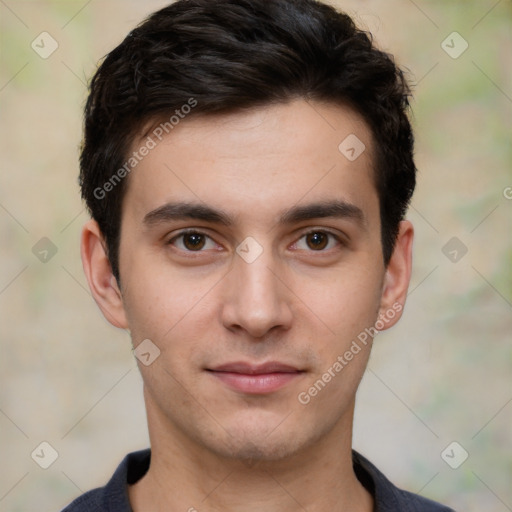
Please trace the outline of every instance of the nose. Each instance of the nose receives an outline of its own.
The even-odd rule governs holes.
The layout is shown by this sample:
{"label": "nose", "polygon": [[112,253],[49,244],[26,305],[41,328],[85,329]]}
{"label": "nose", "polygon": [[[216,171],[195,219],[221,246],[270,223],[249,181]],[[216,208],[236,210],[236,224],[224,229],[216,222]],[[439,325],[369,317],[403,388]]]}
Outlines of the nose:
{"label": "nose", "polygon": [[255,260],[249,263],[235,253],[233,267],[226,277],[223,282],[223,292],[222,321],[223,325],[232,332],[239,331],[244,331],[253,339],[263,339],[270,331],[289,330],[292,320],[292,312],[291,307],[292,293],[277,276],[280,275],[270,253],[265,251]]}

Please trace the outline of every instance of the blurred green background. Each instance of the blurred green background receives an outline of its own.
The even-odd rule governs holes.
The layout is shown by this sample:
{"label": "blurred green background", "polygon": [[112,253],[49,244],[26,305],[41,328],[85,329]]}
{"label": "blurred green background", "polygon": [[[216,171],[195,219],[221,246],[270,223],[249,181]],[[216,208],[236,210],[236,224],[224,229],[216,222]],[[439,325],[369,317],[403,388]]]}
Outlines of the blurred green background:
{"label": "blurred green background", "polygon": [[[414,84],[414,122],[417,139],[418,186],[409,216],[416,228],[414,271],[404,317],[394,329],[379,334],[358,397],[353,444],[398,485],[466,511],[512,511],[512,271],[512,129],[512,2],[508,0],[450,1],[416,0],[362,0],[330,2],[354,16],[358,24],[372,32],[379,46],[394,54]],[[0,5],[0,259],[0,512],[57,511],[84,490],[104,484],[125,454],[148,445],[140,379],[127,333],[114,329],[103,319],[88,291],[79,256],[79,232],[87,216],[79,197],[77,181],[82,106],[86,97],[86,84],[100,58],[117,44],[146,14],[166,4],[162,1],[109,0],[51,1],[1,0]],[[30,454],[44,440],[58,450],[58,459],[46,471],[35,463]],[[440,455],[455,440],[470,454],[466,461],[453,470]],[[59,46],[48,56],[54,42]]]}

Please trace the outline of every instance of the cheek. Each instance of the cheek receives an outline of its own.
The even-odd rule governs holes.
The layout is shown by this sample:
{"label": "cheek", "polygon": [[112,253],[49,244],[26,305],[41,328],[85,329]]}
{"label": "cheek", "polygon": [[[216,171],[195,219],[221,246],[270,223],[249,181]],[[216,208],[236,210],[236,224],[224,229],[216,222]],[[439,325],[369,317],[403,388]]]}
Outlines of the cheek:
{"label": "cheek", "polygon": [[180,295],[175,288],[170,286],[166,279],[162,279],[156,271],[154,276],[149,265],[145,267],[139,265],[131,267],[130,278],[126,285],[123,296],[126,313],[134,344],[137,344],[140,339],[148,338],[156,340],[162,340],[167,332],[175,325],[184,314],[183,310],[188,302],[187,298]]}
{"label": "cheek", "polygon": [[[382,274],[379,270],[369,271],[370,265],[364,264],[338,269],[330,274],[327,279],[320,281],[312,279],[304,282],[300,295],[309,309],[314,312],[324,325],[326,334],[330,334],[340,342],[347,341],[347,337],[355,336],[366,328],[373,326],[378,314],[380,302],[382,285]],[[379,267],[372,262],[373,269]]]}
{"label": "cheek", "polygon": [[215,284],[218,280],[218,276],[211,276],[199,279],[189,274],[184,275],[169,268],[169,267],[147,264],[133,264],[130,275],[132,279],[127,284],[123,297],[129,326],[134,346],[147,338],[155,343],[162,353],[173,353],[172,361],[188,358],[190,353],[199,350],[199,340],[203,339],[206,331],[211,330],[213,317],[215,313],[213,301]]}
{"label": "cheek", "polygon": [[326,329],[318,330],[313,341],[317,360],[310,379],[303,385],[296,399],[306,407],[305,411],[314,415],[321,414],[327,423],[338,419],[340,412],[349,408],[367,364],[374,335],[373,326],[377,318],[380,299],[380,290],[378,286],[378,275],[360,275],[355,272],[349,277],[333,281],[328,290],[318,290],[308,296],[311,309],[318,312]]}

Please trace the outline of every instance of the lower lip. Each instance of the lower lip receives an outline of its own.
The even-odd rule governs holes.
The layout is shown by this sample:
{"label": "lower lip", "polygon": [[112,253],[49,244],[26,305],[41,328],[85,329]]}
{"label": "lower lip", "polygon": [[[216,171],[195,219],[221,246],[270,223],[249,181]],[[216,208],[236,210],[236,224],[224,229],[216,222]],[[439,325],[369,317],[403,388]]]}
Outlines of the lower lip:
{"label": "lower lip", "polygon": [[240,392],[252,394],[264,394],[273,392],[278,390],[294,379],[301,375],[301,372],[279,373],[257,374],[259,375],[214,371],[209,372],[232,389]]}

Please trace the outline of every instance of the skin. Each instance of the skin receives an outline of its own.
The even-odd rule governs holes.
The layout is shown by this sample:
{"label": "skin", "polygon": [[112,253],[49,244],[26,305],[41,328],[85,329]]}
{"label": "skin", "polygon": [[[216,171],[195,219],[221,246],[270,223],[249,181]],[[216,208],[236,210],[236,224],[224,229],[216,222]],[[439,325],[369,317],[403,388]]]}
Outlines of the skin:
{"label": "skin", "polygon": [[[403,220],[389,266],[383,264],[378,198],[372,174],[372,134],[360,116],[345,106],[298,101],[226,115],[185,119],[145,157],[131,174],[123,204],[120,250],[120,287],[113,277],[97,223],[89,220],[82,232],[82,255],[85,272],[95,299],[109,322],[130,332],[134,346],[149,338],[162,352],[149,367],[139,363],[143,381],[152,453],[150,471],[128,491],[134,512],[146,510],[251,511],[341,510],[372,511],[373,499],[356,478],[350,461],[355,394],[371,352],[369,342],[306,406],[297,399],[300,392],[306,391],[347,351],[356,337],[396,304],[404,304],[411,271],[412,225]],[[285,385],[272,393],[250,394],[233,390],[207,370],[236,360],[257,364],[275,360],[302,370]],[[176,201],[202,205],[224,212],[232,224],[189,218],[176,219],[149,213]],[[340,200],[361,214],[281,221],[284,213],[298,207]],[[340,153],[337,145],[352,132],[367,148],[353,163]],[[247,236],[254,238],[264,251],[249,264],[235,250]],[[207,237],[179,237],[182,230],[192,228]],[[384,326],[390,328],[402,314],[398,311]],[[200,250],[190,250],[191,240],[203,245]],[[317,235],[305,236],[312,229]]]}

